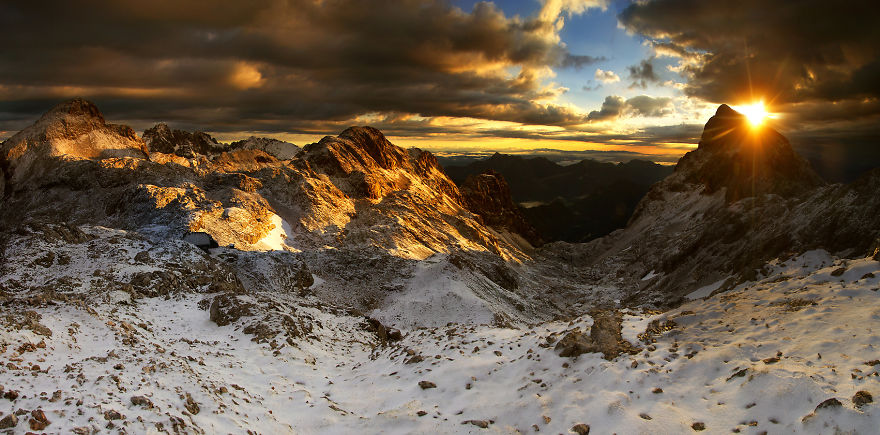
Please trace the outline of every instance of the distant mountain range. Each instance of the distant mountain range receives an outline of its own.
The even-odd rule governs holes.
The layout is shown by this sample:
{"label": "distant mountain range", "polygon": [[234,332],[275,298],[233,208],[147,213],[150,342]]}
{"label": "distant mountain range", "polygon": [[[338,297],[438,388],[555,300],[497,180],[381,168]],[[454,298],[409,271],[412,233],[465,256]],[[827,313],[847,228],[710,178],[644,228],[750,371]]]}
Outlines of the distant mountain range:
{"label": "distant mountain range", "polygon": [[672,167],[636,159],[625,163],[605,163],[592,160],[584,160],[571,165],[561,165],[543,157],[526,157],[496,153],[490,157],[461,165],[453,165],[454,161],[439,159],[451,179],[460,186],[470,176],[493,170],[502,175],[508,182],[513,200],[521,205],[523,215],[537,230],[545,241],[558,241],[581,242],[600,237],[626,225],[636,206],[651,186],[672,173]]}

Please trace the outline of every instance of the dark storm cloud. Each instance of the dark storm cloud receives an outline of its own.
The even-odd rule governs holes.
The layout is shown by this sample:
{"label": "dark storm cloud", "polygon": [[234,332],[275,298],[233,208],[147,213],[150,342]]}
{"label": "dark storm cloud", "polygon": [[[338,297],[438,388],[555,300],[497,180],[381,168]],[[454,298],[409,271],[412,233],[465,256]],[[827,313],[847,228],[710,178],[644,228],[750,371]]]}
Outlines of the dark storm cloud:
{"label": "dark storm cloud", "polygon": [[740,101],[753,95],[779,104],[812,101],[838,101],[847,99],[877,97],[880,92],[878,45],[880,34],[876,1],[860,1],[837,3],[824,0],[782,1],[744,0],[733,2],[709,2],[697,0],[656,0],[631,4],[620,14],[619,19],[626,28],[654,39],[657,52],[701,59],[696,62],[685,62],[683,72],[688,78],[686,93],[714,102]]}
{"label": "dark storm cloud", "polygon": [[397,112],[431,116],[469,117],[545,125],[572,125],[584,122],[584,117],[564,107],[541,103],[563,91],[543,84],[547,68],[581,67],[602,59],[569,52],[556,36],[555,17],[542,13],[530,18],[508,17],[492,3],[479,3],[470,11],[462,11],[444,0],[323,0],[260,0],[247,2],[98,0],[85,3],[64,1],[16,1],[0,4],[0,22],[5,34],[0,40],[0,112],[7,113],[0,122],[29,121],[56,101],[78,94],[95,100],[116,119],[164,119],[201,124],[201,129],[226,130],[237,128],[287,129],[290,124],[308,124],[312,121],[344,121],[369,113]]}
{"label": "dark storm cloud", "polygon": [[657,55],[678,57],[680,74],[686,79],[684,93],[711,102],[740,104],[761,98],[769,104],[770,110],[781,114],[778,120],[780,132],[789,136],[794,147],[805,154],[825,177],[834,181],[849,180],[867,168],[880,166],[880,153],[877,146],[880,135],[880,41],[879,10],[875,1],[830,2],[823,0],[780,1],[746,0],[727,2],[692,0],[653,0],[630,4],[619,16],[619,20],[628,30],[648,37]]}

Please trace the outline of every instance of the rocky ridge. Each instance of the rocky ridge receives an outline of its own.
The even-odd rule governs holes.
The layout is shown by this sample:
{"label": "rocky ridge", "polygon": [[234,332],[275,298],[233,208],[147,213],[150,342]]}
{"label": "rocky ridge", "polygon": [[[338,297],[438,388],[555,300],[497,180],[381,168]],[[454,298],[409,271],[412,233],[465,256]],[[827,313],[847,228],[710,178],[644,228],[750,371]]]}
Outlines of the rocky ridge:
{"label": "rocky ridge", "polygon": [[[0,210],[0,427],[90,434],[113,429],[140,432],[326,432],[333,431],[468,432],[472,430],[618,433],[768,430],[869,433],[880,421],[871,394],[877,394],[876,324],[880,246],[877,230],[879,171],[849,185],[821,185],[799,163],[773,160],[787,153],[783,140],[758,150],[744,131],[726,145],[710,137],[644,199],[628,228],[588,244],[553,243],[536,249],[509,236],[517,223],[502,179],[489,174],[472,181],[470,189],[456,189],[430,153],[396,147],[375,129],[355,127],[307,146],[294,159],[282,160],[258,147],[184,156],[162,153],[128,156],[46,153],[59,126],[29,131],[46,142],[26,142],[29,161],[4,152],[3,166],[24,174],[6,185]],[[738,154],[746,163],[721,165],[734,173],[760,160],[767,172],[751,178],[748,189],[730,174],[706,169]],[[223,245],[206,252],[180,239],[183,233],[205,230]],[[79,110],[70,122],[110,130],[96,111]],[[683,303],[666,312],[652,310]]]}
{"label": "rocky ridge", "polygon": [[148,148],[150,153],[155,153],[172,154],[186,158],[193,158],[199,155],[209,155],[219,153],[225,151],[227,147],[209,135],[203,132],[189,132],[176,129],[172,131],[166,123],[160,123],[155,126],[144,131],[143,138]]}
{"label": "rocky ridge", "polygon": [[880,239],[880,221],[872,217],[880,214],[880,198],[875,193],[880,186],[880,169],[869,172],[854,183],[827,185],[814,173],[805,160],[793,152],[787,140],[769,127],[754,128],[738,113],[723,104],[708,122],[699,146],[681,159],[672,175],[654,186],[639,204],[627,227],[608,236],[583,245],[553,244],[542,251],[548,267],[558,271],[560,261],[573,263],[584,270],[578,272],[586,282],[617,287],[623,291],[626,304],[648,304],[667,306],[678,304],[691,292],[709,286],[722,292],[741,282],[760,276],[762,265],[775,258],[785,257],[815,249],[823,249],[845,256],[869,255]]}

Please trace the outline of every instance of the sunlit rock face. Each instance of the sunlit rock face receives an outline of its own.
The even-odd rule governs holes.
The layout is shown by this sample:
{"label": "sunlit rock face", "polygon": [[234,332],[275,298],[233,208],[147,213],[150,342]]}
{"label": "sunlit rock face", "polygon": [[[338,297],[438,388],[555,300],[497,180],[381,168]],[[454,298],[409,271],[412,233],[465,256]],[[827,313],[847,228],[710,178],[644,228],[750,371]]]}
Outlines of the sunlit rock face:
{"label": "sunlit rock face", "polygon": [[416,149],[406,150],[389,142],[377,129],[356,126],[301,149],[294,145],[268,139],[252,138],[226,146],[205,133],[173,130],[163,123],[145,131],[143,141],[128,127],[106,124],[99,110],[91,103],[77,98],[56,106],[34,124],[2,144],[5,187],[13,207],[4,207],[1,218],[13,222],[61,220],[139,230],[176,237],[190,231],[205,231],[222,245],[248,250],[298,250],[325,247],[351,248],[375,247],[404,258],[424,258],[434,253],[460,249],[492,252],[506,258],[519,258],[523,255],[518,248],[484,225],[466,206],[459,191],[430,153]]}
{"label": "sunlit rock face", "polygon": [[47,158],[89,159],[119,158],[123,157],[146,158],[147,149],[145,144],[130,127],[122,125],[107,124],[98,108],[92,103],[82,99],[73,99],[60,104],[53,108],[32,125],[3,142],[0,148],[0,158],[10,181],[16,183],[41,175],[46,170],[39,164]]}
{"label": "sunlit rock face", "polygon": [[805,159],[796,154],[786,138],[771,128],[764,125],[754,125],[743,115],[725,105],[721,105],[714,116],[706,123],[698,148],[686,154],[676,166],[676,171],[683,182],[704,184],[708,194],[726,188],[726,197],[729,202],[752,196],[758,196],[769,193],[790,197],[824,184]]}

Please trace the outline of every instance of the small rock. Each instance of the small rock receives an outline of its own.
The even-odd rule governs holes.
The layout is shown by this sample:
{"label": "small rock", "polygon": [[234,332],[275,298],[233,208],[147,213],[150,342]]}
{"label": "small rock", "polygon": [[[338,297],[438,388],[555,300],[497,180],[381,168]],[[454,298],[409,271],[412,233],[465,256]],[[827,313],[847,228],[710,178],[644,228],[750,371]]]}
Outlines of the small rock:
{"label": "small rock", "polygon": [[652,420],[652,417],[645,413],[642,413],[638,415],[645,420]]}
{"label": "small rock", "polygon": [[402,339],[402,332],[398,329],[389,329],[388,332],[388,340],[391,341],[398,341]]}
{"label": "small rock", "polygon": [[427,412],[423,410],[419,410],[417,413],[417,414],[419,417],[423,417],[423,416],[427,415]]}
{"label": "small rock", "polygon": [[0,420],[0,429],[7,429],[16,427],[18,423],[18,417],[14,414],[9,414]]}
{"label": "small rock", "polygon": [[200,412],[200,408],[197,402],[195,402],[189,393],[187,393],[185,402],[184,406],[191,414],[196,415]]}
{"label": "small rock", "polygon": [[467,420],[460,423],[463,424],[470,424],[484,429],[488,428],[489,424],[489,422],[484,420]]}
{"label": "small rock", "polygon": [[19,396],[19,392],[17,391],[11,390],[4,393],[3,397],[7,399],[8,400],[12,401],[16,400]]}
{"label": "small rock", "polygon": [[861,390],[856,393],[852,398],[852,401],[855,406],[859,408],[866,404],[873,402],[873,398],[871,394],[867,391]]}
{"label": "small rock", "polygon": [[435,383],[430,381],[419,381],[418,385],[424,390],[425,389],[435,388],[437,387]]}
{"label": "small rock", "polygon": [[579,435],[588,435],[590,432],[590,426],[586,424],[580,423],[575,425],[569,430]]}
{"label": "small rock", "polygon": [[104,412],[104,416],[105,420],[111,421],[114,420],[120,420],[124,418],[118,411],[114,410],[109,410]]}
{"label": "small rock", "polygon": [[702,431],[706,429],[706,425],[702,422],[696,422],[691,425],[691,426],[694,431]]}
{"label": "small rock", "polygon": [[766,358],[762,360],[763,363],[768,364],[772,364],[776,363],[780,361],[780,358],[778,357],[769,357],[771,358]]}
{"label": "small rock", "polygon": [[728,382],[738,377],[744,377],[748,371],[748,370],[749,369],[745,368],[738,371],[732,375],[727,379]]}
{"label": "small rock", "polygon": [[49,402],[53,402],[53,403],[58,401],[61,400],[63,392],[60,390],[56,390],[53,394],[51,398],[50,397]]}
{"label": "small rock", "polygon": [[36,431],[41,431],[47,427],[49,423],[40,421],[32,417],[29,421],[29,426],[31,430]]}
{"label": "small rock", "polygon": [[842,275],[846,272],[846,268],[838,268],[831,272],[831,276],[837,277]]}
{"label": "small rock", "polygon": [[146,397],[142,396],[133,396],[130,400],[133,405],[140,406],[148,409],[152,409],[154,405],[151,400]]}
{"label": "small rock", "polygon": [[662,388],[654,388],[652,391],[653,394],[662,394],[664,392]]}
{"label": "small rock", "polygon": [[420,355],[415,355],[410,358],[405,360],[404,363],[407,364],[413,364],[418,363],[424,361],[424,358]]}
{"label": "small rock", "polygon": [[829,398],[819,404],[815,409],[817,410],[827,408],[837,408],[842,406],[842,403],[836,398]]}

